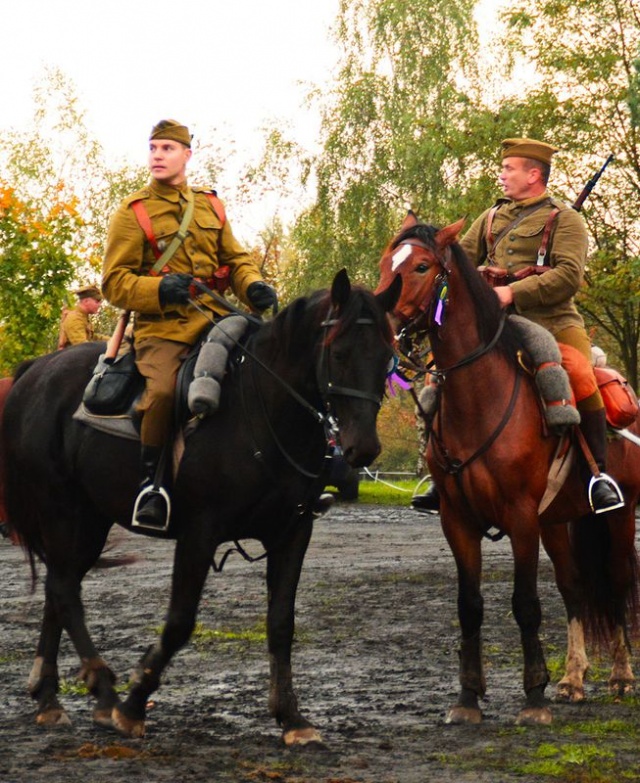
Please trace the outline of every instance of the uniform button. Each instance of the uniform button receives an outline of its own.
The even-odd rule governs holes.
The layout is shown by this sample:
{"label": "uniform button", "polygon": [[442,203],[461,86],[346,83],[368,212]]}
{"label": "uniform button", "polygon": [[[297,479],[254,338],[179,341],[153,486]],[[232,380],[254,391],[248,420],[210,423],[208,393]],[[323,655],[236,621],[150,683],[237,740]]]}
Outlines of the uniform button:
{"label": "uniform button", "polygon": [[508,248],[507,251],[508,254],[513,254],[514,252],[515,251],[511,248]]}
{"label": "uniform button", "polygon": [[513,262],[509,262],[506,264],[507,268],[511,268],[513,266]]}
{"label": "uniform button", "polygon": [[511,234],[509,238],[511,242],[516,240],[516,235],[512,234],[512,236]]}

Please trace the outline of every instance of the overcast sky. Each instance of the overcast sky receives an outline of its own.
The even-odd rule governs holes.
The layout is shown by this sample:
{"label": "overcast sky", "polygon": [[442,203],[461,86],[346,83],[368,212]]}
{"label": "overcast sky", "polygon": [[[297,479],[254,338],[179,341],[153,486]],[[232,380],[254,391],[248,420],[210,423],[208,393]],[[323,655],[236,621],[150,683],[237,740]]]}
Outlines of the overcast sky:
{"label": "overcast sky", "polygon": [[[326,85],[339,56],[329,30],[338,15],[339,0],[191,0],[187,3],[171,0],[4,0],[2,12],[2,67],[0,71],[0,128],[24,128],[33,111],[33,88],[44,76],[46,66],[58,66],[77,88],[80,105],[85,110],[88,129],[102,145],[109,166],[125,158],[133,163],[145,163],[148,131],[160,118],[176,118],[188,125],[195,135],[205,136],[211,128],[218,128],[237,143],[237,159],[257,153],[264,121],[277,118],[290,124],[299,142],[312,144],[316,134],[318,117],[302,104],[310,85]],[[246,215],[244,221],[258,223],[262,217]],[[482,0],[489,5],[502,0]]]}

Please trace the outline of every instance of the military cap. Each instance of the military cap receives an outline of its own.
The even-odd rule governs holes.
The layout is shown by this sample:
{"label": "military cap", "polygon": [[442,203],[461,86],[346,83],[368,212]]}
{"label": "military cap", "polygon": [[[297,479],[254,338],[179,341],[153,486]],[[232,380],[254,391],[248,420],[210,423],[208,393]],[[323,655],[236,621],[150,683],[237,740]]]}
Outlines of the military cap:
{"label": "military cap", "polygon": [[87,298],[92,298],[101,301],[102,299],[102,295],[100,290],[97,286],[93,285],[89,285],[81,287],[75,290],[74,293],[81,300]]}
{"label": "military cap", "polygon": [[176,141],[190,148],[192,137],[188,128],[177,121],[172,119],[160,120],[152,129],[149,140],[160,139],[166,139]]}
{"label": "military cap", "polygon": [[542,162],[548,165],[551,164],[552,157],[559,149],[544,142],[526,138],[510,138],[502,141],[503,150],[502,153],[502,158],[511,157],[518,157],[532,159]]}

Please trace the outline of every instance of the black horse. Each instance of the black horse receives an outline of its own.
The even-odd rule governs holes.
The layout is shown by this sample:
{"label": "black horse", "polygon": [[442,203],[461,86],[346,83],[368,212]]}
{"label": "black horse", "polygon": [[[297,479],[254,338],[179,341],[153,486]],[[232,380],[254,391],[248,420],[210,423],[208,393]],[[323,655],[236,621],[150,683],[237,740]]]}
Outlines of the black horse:
{"label": "black horse", "polygon": [[98,559],[114,522],[128,528],[139,480],[138,443],[102,432],[72,419],[103,345],[86,344],[34,360],[19,369],[4,412],[3,441],[8,517],[29,553],[34,577],[37,558],[46,566],[44,618],[29,686],[37,705],[37,723],[44,725],[69,723],[58,697],[57,653],[63,629],[67,631],[82,662],[81,674],[95,700],[94,721],[133,737],[144,735],[147,698],[159,687],[161,674],[176,652],[187,643],[193,631],[202,590],[217,549],[223,542],[257,538],[266,549],[268,597],[267,628],[270,663],[270,711],[282,728],[285,744],[319,741],[319,734],[299,710],[292,683],[291,660],[295,597],[303,560],[313,528],[312,505],[323,489],[336,426],[343,453],[352,466],[367,466],[381,451],[375,424],[392,355],[391,335],[386,315],[394,307],[402,285],[399,279],[379,296],[350,284],[345,270],[336,275],[331,289],[296,300],[269,322],[263,323],[236,354],[226,377],[219,412],[205,419],[188,435],[174,480],[172,516],[176,545],[170,605],[161,637],[140,660],[127,699],[121,703],[114,688],[115,677],[95,647],[85,624],[81,593],[81,580]]}

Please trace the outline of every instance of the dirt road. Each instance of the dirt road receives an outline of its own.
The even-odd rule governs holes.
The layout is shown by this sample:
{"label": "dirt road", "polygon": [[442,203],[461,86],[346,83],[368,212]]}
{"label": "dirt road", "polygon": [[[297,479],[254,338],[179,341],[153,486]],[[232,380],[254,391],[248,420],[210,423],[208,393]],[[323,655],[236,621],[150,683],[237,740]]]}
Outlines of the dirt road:
{"label": "dirt road", "polygon": [[[19,549],[0,540],[0,783],[110,783],[128,781],[183,783],[273,781],[284,783],[493,783],[561,781],[640,781],[640,713],[635,699],[615,704],[606,692],[607,661],[596,659],[585,705],[555,704],[552,727],[516,728],[513,720],[523,702],[519,633],[510,612],[511,560],[508,542],[485,543],[485,651],[488,687],[483,724],[478,727],[448,727],[442,721],[457,694],[457,636],[455,568],[437,520],[410,510],[356,504],[339,506],[317,523],[299,590],[293,664],[298,697],[303,710],[322,732],[327,750],[287,750],[281,745],[280,732],[267,713],[268,666],[264,633],[265,595],[264,562],[249,564],[237,556],[230,557],[222,574],[210,574],[202,604],[197,638],[175,658],[155,696],[144,740],[127,740],[92,726],[90,699],[76,688],[75,679],[79,666],[67,639],[63,641],[60,671],[65,680],[64,703],[73,721],[72,727],[47,732],[37,728],[26,685],[40,620],[42,587],[30,595],[30,572]],[[124,568],[92,571],[83,584],[89,625],[104,656],[123,681],[159,631],[167,606],[173,545],[116,531],[112,534],[112,554],[136,554],[137,562]],[[565,623],[548,561],[542,556],[540,589],[544,615],[542,635],[553,679],[557,681],[564,654]]]}

